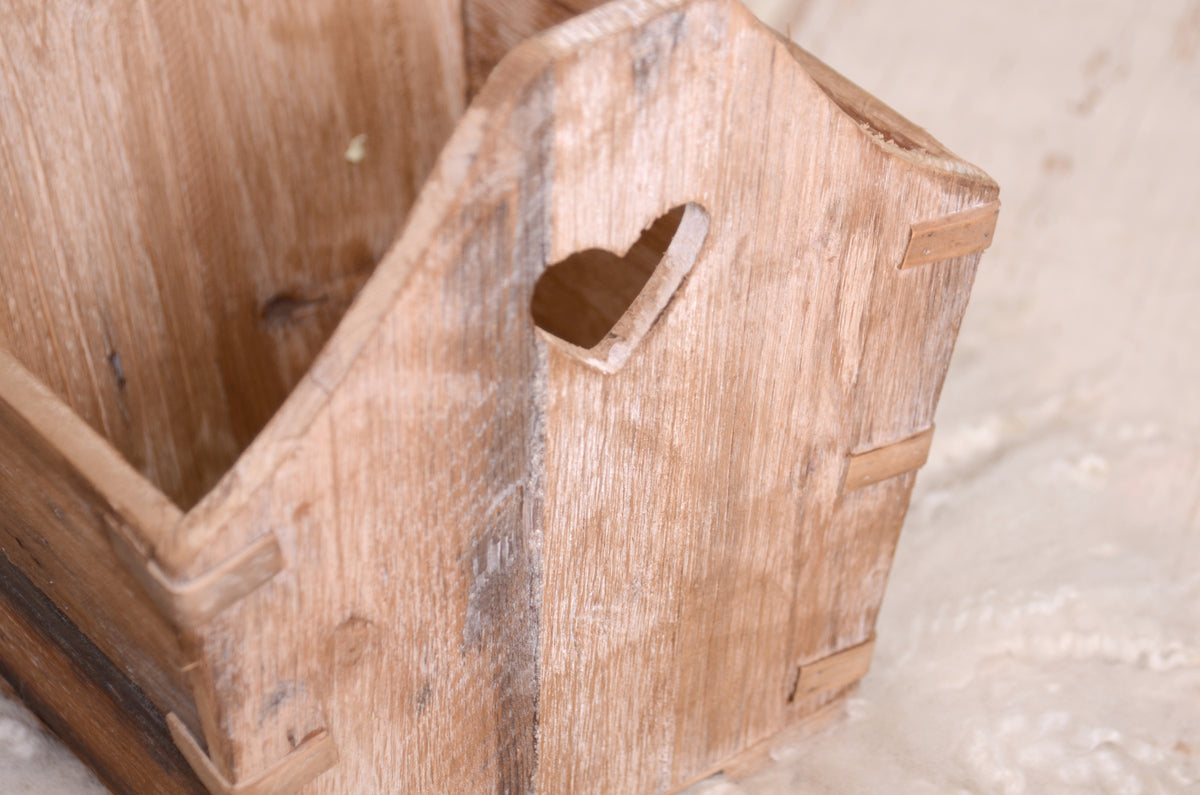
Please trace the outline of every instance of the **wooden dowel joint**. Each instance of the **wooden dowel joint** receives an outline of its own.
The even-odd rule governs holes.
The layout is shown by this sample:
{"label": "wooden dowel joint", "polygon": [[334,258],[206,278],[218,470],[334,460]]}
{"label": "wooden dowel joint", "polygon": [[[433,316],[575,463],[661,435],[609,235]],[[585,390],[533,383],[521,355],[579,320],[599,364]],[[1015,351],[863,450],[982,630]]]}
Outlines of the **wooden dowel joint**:
{"label": "wooden dowel joint", "polygon": [[110,542],[118,559],[144,589],[160,612],[180,629],[199,627],[265,584],[285,567],[282,552],[274,534],[269,533],[255,540],[239,553],[199,576],[184,580],[170,576],[151,555],[137,545],[136,540],[119,519],[108,517],[106,524]]}
{"label": "wooden dowel joint", "polygon": [[173,712],[167,716],[167,723],[172,736],[181,753],[204,785],[212,795],[280,795],[295,792],[335,765],[338,760],[338,751],[332,735],[326,730],[322,729],[309,735],[287,755],[261,774],[250,779],[232,783],[219,771],[182,721]]}
{"label": "wooden dowel joint", "polygon": [[841,490],[842,494],[920,469],[927,460],[933,436],[933,426],[921,432],[898,442],[849,456]]}
{"label": "wooden dowel joint", "polygon": [[859,680],[868,672],[875,642],[874,635],[868,640],[820,659],[798,666],[795,680],[787,698],[788,703],[800,701],[807,697],[818,693],[839,690]]}
{"label": "wooden dowel joint", "polygon": [[909,242],[903,259],[899,267],[905,269],[981,252],[990,246],[998,216],[1000,205],[998,200],[983,205],[933,220],[912,224]]}

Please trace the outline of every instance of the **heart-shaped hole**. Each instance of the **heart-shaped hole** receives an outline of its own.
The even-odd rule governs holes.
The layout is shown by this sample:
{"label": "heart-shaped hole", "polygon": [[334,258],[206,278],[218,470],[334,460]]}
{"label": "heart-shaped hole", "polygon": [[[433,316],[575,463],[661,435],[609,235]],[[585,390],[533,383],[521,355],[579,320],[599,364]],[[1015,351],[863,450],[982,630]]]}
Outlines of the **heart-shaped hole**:
{"label": "heart-shaped hole", "polygon": [[695,261],[709,226],[708,214],[697,203],[677,206],[653,221],[622,257],[604,249],[590,249],[575,253],[548,268],[537,282],[531,304],[533,319],[551,341],[578,358],[608,373],[618,369],[661,313]]}

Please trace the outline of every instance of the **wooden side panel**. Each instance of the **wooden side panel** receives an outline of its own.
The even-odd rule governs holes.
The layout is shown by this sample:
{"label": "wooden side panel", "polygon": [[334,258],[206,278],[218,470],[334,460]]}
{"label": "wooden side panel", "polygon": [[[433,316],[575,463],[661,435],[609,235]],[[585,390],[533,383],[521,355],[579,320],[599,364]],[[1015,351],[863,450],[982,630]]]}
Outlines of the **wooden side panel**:
{"label": "wooden side panel", "polygon": [[619,373],[607,377],[551,350],[542,662],[540,791],[651,792],[672,790],[836,696],[838,689],[797,698],[792,690],[797,666],[868,640],[913,479],[900,478],[844,501],[838,498],[846,457],[866,441],[900,439],[926,428],[973,273],[973,260],[908,282],[898,269],[913,222],[984,201],[994,189],[988,181],[925,168],[946,156],[897,133],[916,155],[860,123],[829,95],[839,82],[815,83],[799,68],[784,43],[774,44],[739,7],[701,2],[662,13],[631,32],[584,45],[560,67],[557,91],[554,258],[595,246],[619,252],[648,220],[680,202],[697,201],[712,215],[712,228],[700,257],[671,305]]}
{"label": "wooden side panel", "polygon": [[[401,227],[409,207],[463,108],[465,92],[460,9],[456,1],[304,0],[264,3],[187,0],[104,0],[100,2],[16,0],[0,17],[0,181],[8,187],[0,230],[0,346],[11,352],[175,500],[188,507],[209,489],[287,396]],[[350,142],[362,135],[365,149],[356,163],[344,156]]]}
{"label": "wooden side panel", "polygon": [[[148,597],[119,562],[110,545],[104,523],[116,516],[113,500],[98,492],[93,476],[107,481],[113,496],[133,491],[112,482],[139,478],[102,454],[80,454],[91,445],[104,445],[86,426],[77,430],[72,457],[45,437],[35,424],[53,414],[55,399],[46,393],[37,407],[43,417],[24,412],[29,406],[8,402],[23,397],[14,381],[26,376],[0,351],[0,471],[0,554],[63,614],[77,636],[84,637],[127,678],[135,682],[159,711],[175,711],[195,725],[195,710],[183,671],[185,660],[176,631],[153,607]],[[95,471],[82,472],[77,465],[88,460]],[[142,487],[153,497],[151,486],[142,482]]]}
{"label": "wooden side panel", "polygon": [[[848,675],[830,678],[830,690],[797,691],[797,670],[868,640],[913,479],[911,472],[839,495],[847,457],[928,428],[974,267],[973,259],[898,270],[913,224],[994,199],[995,185],[917,135],[889,128],[891,118],[826,73],[815,83],[790,52],[735,2],[630,0],[553,31],[516,51],[492,76],[450,141],[406,228],[306,379],[210,499],[188,516],[166,556],[180,574],[220,561],[266,531],[277,536],[288,568],[199,632],[214,723],[208,750],[224,780],[251,780],[287,754],[298,739],[324,729],[337,741],[340,762],[305,792],[655,792],[673,789],[846,693]],[[650,221],[687,202],[699,205],[711,220],[699,256],[669,303],[617,373],[607,375],[546,344],[534,331],[529,302],[542,268],[586,248],[626,251]]]}
{"label": "wooden side panel", "polygon": [[[0,680],[7,680],[15,692],[67,746],[71,748],[114,792],[123,795],[204,795],[205,790],[171,740],[161,708],[87,637],[73,621],[9,557],[6,550],[0,550]],[[0,527],[9,530],[8,522],[0,518]]]}

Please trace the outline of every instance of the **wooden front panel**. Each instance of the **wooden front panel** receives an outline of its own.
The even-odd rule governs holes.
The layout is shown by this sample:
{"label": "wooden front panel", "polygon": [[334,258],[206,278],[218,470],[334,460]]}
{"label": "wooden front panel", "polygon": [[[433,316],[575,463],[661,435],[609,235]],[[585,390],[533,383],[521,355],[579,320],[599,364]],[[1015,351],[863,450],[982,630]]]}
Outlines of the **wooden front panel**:
{"label": "wooden front panel", "polygon": [[869,640],[913,479],[901,476],[844,498],[839,493],[847,457],[864,443],[895,441],[927,428],[974,272],[975,259],[940,264],[924,274],[898,270],[912,223],[990,198],[991,185],[918,167],[865,131],[800,68],[785,44],[765,39],[747,13],[717,2],[666,11],[635,30],[584,46],[558,74],[554,258],[596,246],[620,252],[656,216],[681,202],[697,202],[713,217],[709,238],[683,286],[621,371],[608,375],[550,349],[539,788],[548,792],[662,792],[682,785],[837,695],[829,691],[795,699],[798,667]]}

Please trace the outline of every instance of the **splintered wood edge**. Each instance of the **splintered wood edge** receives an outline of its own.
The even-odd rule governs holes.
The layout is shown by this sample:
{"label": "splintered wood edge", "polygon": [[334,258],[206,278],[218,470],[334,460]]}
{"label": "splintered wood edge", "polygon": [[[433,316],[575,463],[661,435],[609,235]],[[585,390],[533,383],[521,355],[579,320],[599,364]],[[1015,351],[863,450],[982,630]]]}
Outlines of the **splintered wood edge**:
{"label": "splintered wood edge", "polygon": [[201,626],[266,583],[285,567],[282,551],[274,534],[270,533],[253,541],[236,555],[198,576],[186,579],[174,578],[167,574],[157,562],[140,551],[119,522],[108,521],[109,540],[117,557],[143,588],[162,614],[180,628],[195,628]]}
{"label": "splintered wood edge", "polygon": [[133,468],[113,446],[82,419],[53,392],[28,371],[8,352],[0,348],[0,398],[31,426],[47,445],[61,456],[131,529],[140,545],[153,548],[170,534],[182,519],[183,513],[171,500]]}
{"label": "splintered wood edge", "polygon": [[876,638],[872,637],[865,642],[809,663],[803,665],[798,668],[794,691],[789,696],[789,701],[798,701],[814,694],[837,690],[852,684],[865,676],[869,670]]}
{"label": "splintered wood edge", "polygon": [[926,463],[931,445],[934,429],[933,426],[904,440],[850,456],[841,492],[845,493],[861,488],[919,469]]}
{"label": "splintered wood edge", "polygon": [[173,740],[204,786],[214,795],[282,795],[295,792],[335,765],[338,760],[338,750],[331,734],[324,728],[308,736],[286,756],[262,773],[250,779],[231,783],[216,767],[181,720],[172,712],[166,718]]}
{"label": "splintered wood edge", "polygon": [[909,241],[900,269],[905,269],[980,252],[991,246],[1000,206],[1000,201],[995,201],[936,219],[913,224]]}

